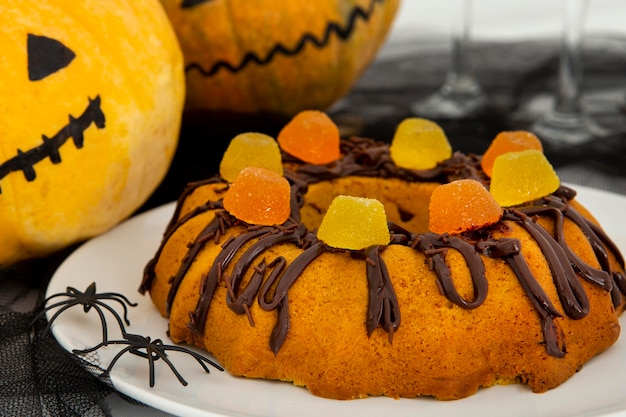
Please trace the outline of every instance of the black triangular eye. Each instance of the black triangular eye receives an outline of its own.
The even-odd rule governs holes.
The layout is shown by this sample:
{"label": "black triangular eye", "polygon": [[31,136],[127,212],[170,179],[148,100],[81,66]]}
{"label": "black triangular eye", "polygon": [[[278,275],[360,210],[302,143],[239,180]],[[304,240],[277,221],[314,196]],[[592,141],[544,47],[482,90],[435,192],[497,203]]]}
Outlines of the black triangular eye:
{"label": "black triangular eye", "polygon": [[183,0],[181,7],[182,9],[189,8],[211,1],[212,0]]}
{"label": "black triangular eye", "polygon": [[34,81],[38,81],[67,66],[75,57],[75,53],[60,42],[54,39],[43,36],[28,34],[27,43],[28,65],[29,80]]}

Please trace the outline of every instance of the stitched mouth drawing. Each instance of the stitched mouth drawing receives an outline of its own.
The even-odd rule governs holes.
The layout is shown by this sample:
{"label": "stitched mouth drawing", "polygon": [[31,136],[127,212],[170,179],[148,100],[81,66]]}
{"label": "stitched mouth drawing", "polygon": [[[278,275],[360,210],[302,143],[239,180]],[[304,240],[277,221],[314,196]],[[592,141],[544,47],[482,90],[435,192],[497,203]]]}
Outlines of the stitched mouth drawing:
{"label": "stitched mouth drawing", "polygon": [[[69,114],[69,122],[52,137],[42,134],[43,143],[25,151],[18,148],[16,155],[0,164],[0,180],[13,172],[22,171],[26,180],[30,182],[36,179],[35,165],[48,158],[53,164],[59,164],[61,160],[59,149],[72,137],[76,149],[82,149],[84,142],[84,132],[91,124],[95,124],[97,128],[101,129],[105,127],[105,117],[101,107],[101,99],[99,95],[94,99],[89,98],[89,104],[78,119]],[[60,41],[45,36],[28,33],[26,43],[28,80],[37,83],[44,82],[50,76],[57,73],[70,65],[76,57],[75,53]],[[0,194],[3,192],[0,183]]]}
{"label": "stitched mouth drawing", "polygon": [[[215,62],[210,68],[206,69],[200,64],[196,62],[188,64],[185,68],[186,73],[195,70],[205,77],[210,77],[214,75],[222,69],[232,73],[237,73],[250,64],[254,63],[261,66],[269,64],[277,55],[290,56],[298,55],[307,45],[312,45],[317,48],[321,49],[328,45],[331,40],[336,37],[342,41],[347,40],[354,31],[357,23],[360,20],[367,22],[374,11],[376,3],[383,3],[385,0],[371,0],[367,9],[361,7],[357,5],[353,9],[345,25],[335,22],[329,22],[322,36],[318,37],[310,33],[304,33],[292,48],[279,43],[272,47],[265,56],[260,56],[252,52],[247,52],[243,57],[240,63],[235,64],[222,60]],[[181,8],[190,8],[207,2],[212,0],[186,0],[182,3]]]}
{"label": "stitched mouth drawing", "polygon": [[[27,181],[34,181],[36,177],[35,165],[47,158],[54,164],[61,163],[61,158],[59,150],[71,137],[76,148],[81,149],[84,143],[84,132],[91,124],[95,124],[97,128],[101,129],[105,127],[105,116],[101,109],[101,100],[99,95],[94,99],[89,99],[89,104],[81,115],[77,119],[69,114],[69,123],[50,138],[42,134],[43,143],[37,146],[25,151],[18,149],[17,154],[0,165],[0,180],[12,172],[22,171]],[[2,190],[0,186],[0,194]]]}

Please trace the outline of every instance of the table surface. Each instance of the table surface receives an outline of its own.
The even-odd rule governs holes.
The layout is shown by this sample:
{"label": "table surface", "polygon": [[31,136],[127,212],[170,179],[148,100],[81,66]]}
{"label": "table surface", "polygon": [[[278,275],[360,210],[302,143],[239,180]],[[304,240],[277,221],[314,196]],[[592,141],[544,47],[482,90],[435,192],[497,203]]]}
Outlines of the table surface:
{"label": "table surface", "polygon": [[[472,64],[477,77],[489,95],[489,109],[474,118],[462,120],[440,120],[454,149],[466,152],[482,153],[496,134],[502,130],[525,129],[543,112],[550,108],[555,81],[559,43],[555,38],[517,40],[480,40],[472,46]],[[600,124],[612,129],[611,134],[575,148],[546,147],[546,153],[563,181],[585,185],[626,195],[626,116],[624,105],[626,94],[626,36],[604,34],[588,37],[584,50],[584,106]],[[347,96],[327,111],[340,126],[343,133],[361,135],[389,142],[398,122],[410,115],[410,104],[436,90],[443,80],[449,57],[447,45],[441,39],[418,43],[396,36]],[[185,114],[179,147],[169,173],[159,188],[139,211],[143,211],[174,200],[187,182],[205,178],[215,173],[222,154],[232,136],[243,131],[262,131],[274,136],[286,120],[279,117],[240,117],[233,115]],[[0,304],[4,317],[13,314],[31,314],[41,301],[47,283],[56,267],[71,252],[72,248],[48,259],[31,261],[0,270]],[[104,389],[103,411],[90,411],[84,415],[141,416],[167,415],[147,407],[137,406]],[[9,366],[12,362],[5,358],[0,355],[0,366]],[[6,405],[0,397],[0,410]]]}

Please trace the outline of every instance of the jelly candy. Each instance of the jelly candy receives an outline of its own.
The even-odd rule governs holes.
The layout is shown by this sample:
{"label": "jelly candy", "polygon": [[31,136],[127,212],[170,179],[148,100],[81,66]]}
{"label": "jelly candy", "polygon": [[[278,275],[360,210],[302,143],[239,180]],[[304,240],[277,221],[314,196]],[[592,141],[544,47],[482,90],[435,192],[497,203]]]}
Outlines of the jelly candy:
{"label": "jelly candy", "polygon": [[224,195],[223,202],[224,208],[235,217],[250,224],[261,225],[283,224],[290,217],[290,186],[287,180],[273,171],[259,167],[247,167],[242,169]]}
{"label": "jelly candy", "polygon": [[277,140],[281,148],[289,154],[305,162],[322,165],[330,163],[336,160],[340,157],[340,136],[338,127],[335,124],[325,113],[313,110],[306,110],[299,113],[287,124],[283,128],[279,133]]}
{"label": "jelly candy", "polygon": [[490,177],[492,174],[493,164],[496,158],[500,155],[509,152],[514,152],[532,149],[543,151],[542,145],[539,139],[532,132],[526,131],[503,131],[496,136],[482,157],[481,165],[484,172]]}
{"label": "jelly candy", "polygon": [[499,204],[505,207],[519,205],[542,197],[550,194],[557,190],[560,185],[560,181],[552,166],[541,151],[532,149],[518,152],[511,152],[498,156],[494,163],[490,189],[491,193]]}
{"label": "jelly candy", "polygon": [[503,210],[489,192],[480,182],[470,179],[462,179],[436,187],[432,194],[429,209],[429,228],[432,232],[441,234],[445,233],[456,234],[481,228],[497,222],[502,218]]}
{"label": "jelly candy", "polygon": [[452,148],[442,128],[434,122],[420,118],[407,118],[400,123],[397,128],[390,146],[390,156],[396,165],[403,168],[420,170],[433,168],[440,162],[449,158],[452,154]]}
{"label": "jelly candy", "polygon": [[318,238],[329,246],[342,249],[359,250],[366,248],[372,245],[387,245],[390,241],[390,235],[383,203],[374,199],[341,195],[334,198],[329,207],[322,221],[317,233]]}
{"label": "jelly candy", "polygon": [[220,176],[228,182],[233,182],[241,170],[246,167],[250,166],[266,168],[275,172],[280,176],[283,176],[283,168],[280,150],[275,140],[270,136],[260,133],[249,132],[237,135],[232,139],[223,156],[219,168]]}

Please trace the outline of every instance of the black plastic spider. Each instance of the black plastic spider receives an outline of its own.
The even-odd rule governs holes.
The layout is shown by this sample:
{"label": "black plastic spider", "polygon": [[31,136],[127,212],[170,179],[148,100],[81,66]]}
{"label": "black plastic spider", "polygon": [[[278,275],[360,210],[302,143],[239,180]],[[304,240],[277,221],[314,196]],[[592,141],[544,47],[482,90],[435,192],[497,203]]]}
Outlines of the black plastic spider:
{"label": "black plastic spider", "polygon": [[205,364],[205,362],[221,371],[225,370],[220,365],[201,355],[184,347],[171,345],[164,345],[160,338],[152,341],[150,337],[145,337],[140,335],[124,333],[124,340],[105,341],[91,348],[80,350],[74,349],[73,354],[84,354],[92,352],[104,346],[111,344],[129,345],[115,355],[108,367],[101,375],[107,377],[117,361],[124,353],[128,352],[149,360],[150,380],[150,387],[154,387],[155,382],[154,367],[154,362],[161,358],[167,364],[183,386],[187,386],[187,382],[176,369],[170,360],[168,359],[166,351],[176,351],[186,353],[190,355],[202,366],[206,373],[210,373],[209,369]]}
{"label": "black plastic spider", "polygon": [[[126,304],[133,307],[138,305],[121,294],[112,292],[100,293],[96,293],[96,285],[94,281],[87,288],[84,293],[72,287],[67,286],[67,292],[54,294],[45,299],[43,304],[44,306],[43,310],[34,318],[34,322],[44,315],[48,311],[55,308],[60,307],[48,321],[48,323],[43,332],[44,336],[48,334],[55,319],[66,310],[76,305],[82,305],[85,313],[89,312],[91,308],[97,311],[102,324],[102,338],[103,342],[107,342],[108,333],[106,319],[104,315],[103,308],[107,310],[114,316],[118,323],[122,334],[126,334],[124,323],[129,326],[130,322],[127,316],[128,310]],[[113,308],[101,300],[109,300],[117,302],[122,306],[124,312],[123,316],[124,322],[120,316]],[[58,297],[67,297],[67,299],[47,306],[45,305],[51,300]]]}

